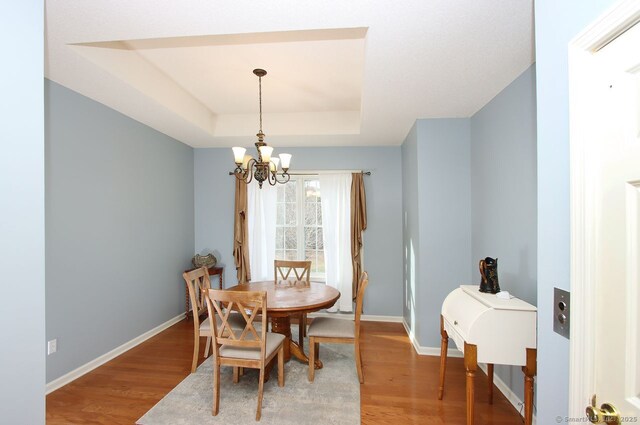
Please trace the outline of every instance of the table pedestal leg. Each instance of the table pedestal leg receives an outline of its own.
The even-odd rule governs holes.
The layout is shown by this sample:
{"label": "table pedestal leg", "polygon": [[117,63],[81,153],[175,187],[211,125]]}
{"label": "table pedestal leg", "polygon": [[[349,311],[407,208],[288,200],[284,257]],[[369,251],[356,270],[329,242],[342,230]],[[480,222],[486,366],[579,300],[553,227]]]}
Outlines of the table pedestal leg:
{"label": "table pedestal leg", "polygon": [[467,402],[466,411],[466,425],[474,425],[474,381],[477,368],[477,346],[465,342],[464,347],[464,363],[466,371],[466,404]]}
{"label": "table pedestal leg", "polygon": [[284,349],[284,359],[287,363],[291,358],[291,350],[290,346],[291,338],[290,316],[271,316],[271,328],[272,332],[281,334],[285,336]]}
{"label": "table pedestal leg", "polygon": [[[310,362],[308,357],[298,343],[290,339],[290,346],[291,354],[295,357],[302,362],[307,364]],[[314,364],[315,362],[315,369],[321,369],[323,366],[322,362],[316,358]]]}
{"label": "table pedestal leg", "polygon": [[[292,355],[302,362],[308,364],[309,362],[308,356],[306,355],[300,345],[291,338],[290,316],[271,316],[272,328],[270,329],[274,332],[279,333],[285,336],[284,349],[284,359],[287,363],[290,360]],[[315,368],[318,369],[322,368],[322,362],[319,360],[315,360]]]}

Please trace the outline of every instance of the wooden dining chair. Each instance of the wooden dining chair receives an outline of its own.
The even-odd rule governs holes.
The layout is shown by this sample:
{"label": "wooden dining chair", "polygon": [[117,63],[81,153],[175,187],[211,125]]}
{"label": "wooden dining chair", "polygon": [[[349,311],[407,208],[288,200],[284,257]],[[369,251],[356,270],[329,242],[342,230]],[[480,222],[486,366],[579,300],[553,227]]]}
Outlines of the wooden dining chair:
{"label": "wooden dining chair", "polygon": [[311,383],[314,380],[315,368],[314,364],[319,354],[319,342],[332,343],[341,343],[354,344],[355,352],[355,359],[358,377],[361,384],[365,382],[362,369],[362,362],[360,348],[360,321],[363,308],[363,301],[366,288],[368,284],[368,272],[363,272],[359,283],[359,287],[357,295],[355,317],[354,321],[336,318],[324,317],[314,318],[308,329],[309,343],[309,361],[308,378]]}
{"label": "wooden dining chair", "polygon": [[[226,365],[234,367],[233,378],[234,383],[238,382],[238,368],[254,368],[259,369],[259,377],[258,402],[256,416],[256,421],[260,421],[265,373],[265,366],[278,354],[278,383],[279,387],[284,387],[284,347],[285,335],[267,332],[267,294],[263,291],[225,291],[209,289],[206,301],[213,334],[213,406],[212,415],[216,416],[219,410],[220,390],[220,367]],[[245,321],[245,327],[241,330],[235,330],[228,320],[231,314],[231,310],[238,310]],[[260,315],[261,325],[258,329],[253,322]],[[223,305],[228,308],[223,309]]]}
{"label": "wooden dining chair", "polygon": [[[210,280],[207,267],[200,268],[182,273],[187,287],[192,308],[194,327],[194,349],[191,373],[195,372],[197,365],[200,337],[207,337],[204,354],[206,358],[210,348],[212,333],[209,321],[205,319],[201,321],[200,316],[207,312],[207,308],[205,300],[207,290],[211,288]],[[232,325],[234,329],[243,329],[245,325],[244,319],[239,313],[235,313],[230,316],[229,321]]]}
{"label": "wooden dining chair", "polygon": [[[276,284],[281,280],[290,281],[294,280],[297,281],[310,282],[310,277],[311,261],[274,260],[274,280]],[[304,346],[304,338],[307,332],[307,317],[306,313],[301,313],[299,317],[299,338],[298,342],[301,348]]]}

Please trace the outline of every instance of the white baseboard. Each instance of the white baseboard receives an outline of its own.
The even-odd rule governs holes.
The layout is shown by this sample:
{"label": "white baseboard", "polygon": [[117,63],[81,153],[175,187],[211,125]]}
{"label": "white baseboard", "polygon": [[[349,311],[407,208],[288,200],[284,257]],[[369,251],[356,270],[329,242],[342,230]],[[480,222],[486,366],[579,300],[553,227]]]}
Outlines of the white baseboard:
{"label": "white baseboard", "polygon": [[[524,409],[522,409],[523,402],[519,398],[498,375],[494,374],[494,384],[507,399],[522,416],[524,413]],[[409,338],[412,343],[417,354],[421,355],[440,356],[441,349],[436,347],[428,347],[420,346],[412,329],[411,330],[403,317],[402,322]],[[447,353],[447,357],[455,357],[462,358],[464,353],[456,349],[448,349]],[[484,371],[487,375],[487,369],[486,364],[479,364],[480,369]],[[532,424],[536,425],[536,416],[534,413]]]}
{"label": "white baseboard", "polygon": [[[524,416],[524,412],[523,403],[519,398],[500,377],[496,374],[494,374],[494,384],[521,415]],[[479,368],[487,375],[487,368],[486,364],[479,364]],[[534,412],[532,421],[532,425],[536,425],[536,416]]]}
{"label": "white baseboard", "polygon": [[[403,322],[403,318],[400,316],[392,316],[370,315],[362,315],[361,318],[362,321],[371,321],[386,322],[399,323]],[[354,320],[354,313],[337,313],[317,312],[308,314],[308,317],[314,318],[315,317],[329,317],[342,319],[347,320]]]}
{"label": "white baseboard", "polygon": [[177,316],[133,339],[110,351],[87,363],[60,377],[46,384],[46,395],[56,390],[78,378],[100,366],[161,332],[171,326],[180,321],[184,318],[184,312]]}
{"label": "white baseboard", "polygon": [[368,315],[364,314],[360,317],[362,321],[375,321],[382,322],[401,323],[403,319],[401,316],[390,316],[372,315]]}
{"label": "white baseboard", "polygon": [[[417,354],[422,355],[436,356],[440,356],[441,348],[420,346],[418,342],[412,329],[410,329],[403,317],[402,322],[409,338],[412,343],[415,350]],[[462,352],[454,348],[449,348],[447,351],[447,357],[453,357],[462,358],[463,356]]]}

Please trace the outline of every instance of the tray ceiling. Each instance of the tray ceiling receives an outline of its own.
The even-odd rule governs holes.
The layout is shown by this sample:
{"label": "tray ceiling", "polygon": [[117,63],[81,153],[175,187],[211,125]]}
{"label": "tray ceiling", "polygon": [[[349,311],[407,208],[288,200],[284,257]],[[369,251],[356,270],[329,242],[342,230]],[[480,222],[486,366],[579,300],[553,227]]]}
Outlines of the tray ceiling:
{"label": "tray ceiling", "polygon": [[338,2],[285,1],[281,2],[216,1],[111,1],[79,2],[67,0],[49,0],[46,7],[47,31],[46,77],[194,147],[252,145],[258,128],[258,78],[251,73],[254,68],[265,68],[269,74],[263,78],[263,126],[267,142],[273,146],[399,145],[417,118],[468,117],[477,111],[533,62],[532,1],[412,1],[393,3],[378,1]]}

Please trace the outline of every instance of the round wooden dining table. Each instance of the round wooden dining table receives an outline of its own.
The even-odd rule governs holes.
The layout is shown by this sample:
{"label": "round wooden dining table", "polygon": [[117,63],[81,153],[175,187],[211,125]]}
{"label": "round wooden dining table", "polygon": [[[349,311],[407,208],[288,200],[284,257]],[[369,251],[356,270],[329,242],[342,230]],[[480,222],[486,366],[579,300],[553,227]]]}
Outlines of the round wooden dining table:
{"label": "round wooden dining table", "polygon": [[[271,331],[285,335],[284,353],[285,361],[289,361],[292,355],[301,361],[308,364],[309,360],[307,355],[303,352],[303,347],[291,338],[291,316],[296,316],[302,313],[308,313],[332,307],[340,296],[340,291],[323,283],[296,281],[261,281],[237,285],[227,289],[233,291],[267,291],[267,315],[271,322]],[[322,368],[322,363],[316,360],[316,368]]]}

